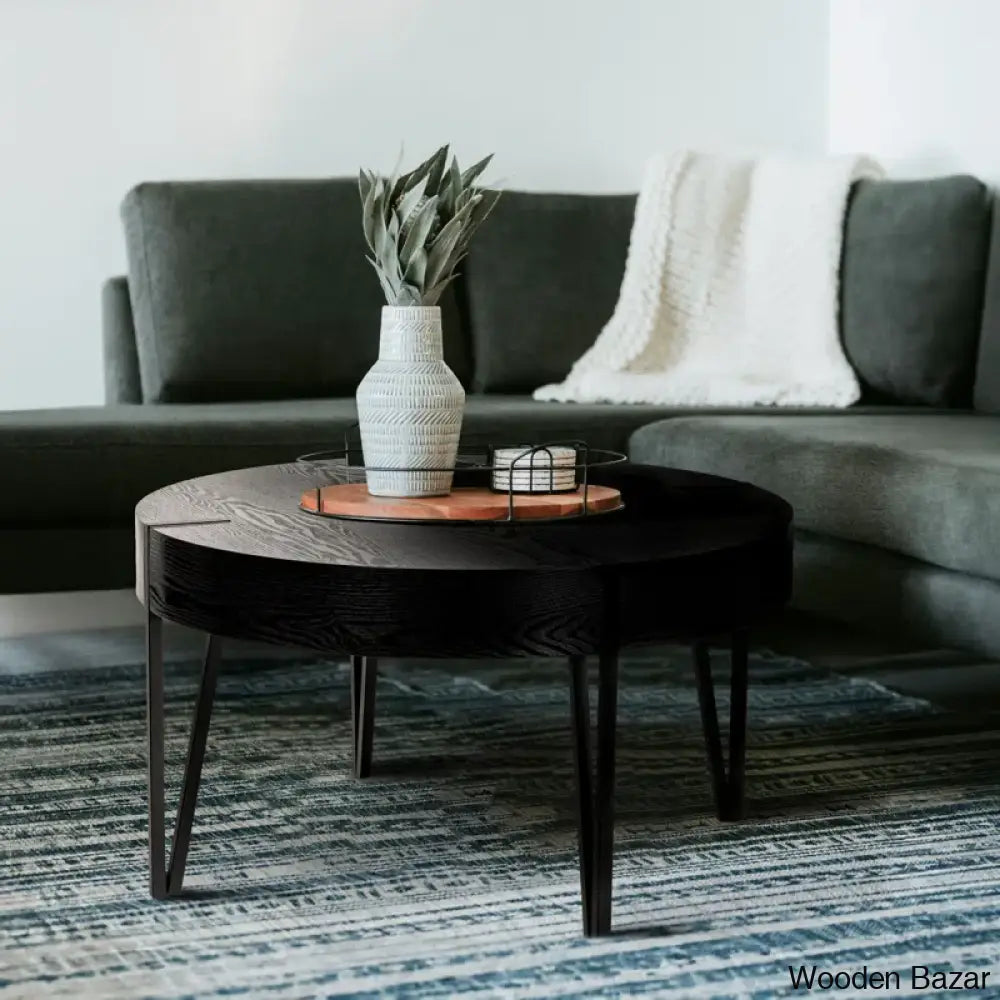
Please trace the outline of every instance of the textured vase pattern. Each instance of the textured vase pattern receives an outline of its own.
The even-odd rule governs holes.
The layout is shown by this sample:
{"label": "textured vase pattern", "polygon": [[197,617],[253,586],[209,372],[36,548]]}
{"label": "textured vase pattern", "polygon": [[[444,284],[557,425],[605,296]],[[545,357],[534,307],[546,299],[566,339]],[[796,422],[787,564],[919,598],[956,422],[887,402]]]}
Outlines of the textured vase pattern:
{"label": "textured vase pattern", "polygon": [[[462,424],[465,394],[460,382],[443,360],[440,307],[397,307],[383,306],[379,359],[358,386],[357,401],[361,440],[369,493],[379,496],[413,497],[449,494]],[[405,469],[410,471],[371,471]]]}

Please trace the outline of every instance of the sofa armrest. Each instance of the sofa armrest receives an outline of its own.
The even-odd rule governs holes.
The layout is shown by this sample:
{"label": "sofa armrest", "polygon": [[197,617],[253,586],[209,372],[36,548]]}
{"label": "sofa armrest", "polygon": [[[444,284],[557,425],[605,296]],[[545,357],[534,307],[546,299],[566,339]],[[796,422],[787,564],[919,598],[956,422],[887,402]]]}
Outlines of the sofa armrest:
{"label": "sofa armrest", "polygon": [[121,403],[139,403],[143,401],[128,280],[123,275],[107,279],[102,288],[102,330],[105,400],[108,404]]}

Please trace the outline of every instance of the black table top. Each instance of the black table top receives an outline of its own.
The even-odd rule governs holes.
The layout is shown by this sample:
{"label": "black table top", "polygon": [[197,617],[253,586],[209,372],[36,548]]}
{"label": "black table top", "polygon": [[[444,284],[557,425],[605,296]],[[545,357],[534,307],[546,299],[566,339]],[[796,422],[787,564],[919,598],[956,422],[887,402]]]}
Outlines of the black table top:
{"label": "black table top", "polygon": [[173,484],[146,497],[136,507],[140,599],[145,599],[144,548],[149,527],[150,607],[163,617],[218,633],[375,655],[496,655],[593,651],[609,628],[608,596],[614,591],[616,633],[621,639],[664,638],[742,623],[787,600],[791,569],[791,508],[783,499],[747,484],[691,472],[627,464],[598,470],[592,480],[622,489],[625,510],[561,523],[406,524],[320,518],[297,507],[304,490],[317,486],[315,469],[292,464],[239,470]]}
{"label": "black table top", "polygon": [[147,496],[135,508],[139,525],[166,525],[157,530],[195,545],[252,556],[346,567],[383,569],[478,571],[491,570],[550,570],[654,562],[727,548],[789,525],[792,510],[783,499],[745,483],[692,472],[628,464],[600,471],[592,480],[621,488],[625,502],[624,511],[564,522],[455,524],[443,523],[411,524],[318,517],[298,509],[302,492],[316,485],[316,472],[303,465],[289,464],[239,470],[176,483]]}

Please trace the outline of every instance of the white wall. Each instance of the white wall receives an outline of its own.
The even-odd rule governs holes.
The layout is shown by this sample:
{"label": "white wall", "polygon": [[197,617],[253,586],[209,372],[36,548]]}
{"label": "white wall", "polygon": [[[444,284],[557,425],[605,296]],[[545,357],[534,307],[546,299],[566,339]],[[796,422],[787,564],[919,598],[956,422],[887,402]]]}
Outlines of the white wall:
{"label": "white wall", "polygon": [[995,183],[1000,181],[1000,133],[994,108],[1000,88],[1000,60],[997,46],[1000,39],[1000,1],[985,0],[831,0],[830,15],[829,146],[835,153],[862,149],[876,153],[896,176],[922,176],[961,171],[971,172]]}
{"label": "white wall", "polygon": [[[360,164],[389,169],[403,141],[411,161],[450,140],[465,161],[496,151],[494,178],[513,188],[596,191],[635,189],[642,161],[651,151],[684,144],[821,151],[825,143],[827,0],[205,0],[0,0],[0,410],[96,403],[102,399],[98,293],[102,279],[125,268],[117,206],[128,187],[143,179],[354,174]],[[139,620],[134,596],[124,593],[0,599],[0,634]]]}
{"label": "white wall", "polygon": [[96,403],[102,399],[98,291],[102,278],[125,267],[117,205],[128,187],[141,179],[351,174],[362,164],[390,168],[403,141],[412,160],[450,139],[466,160],[496,151],[495,176],[510,187],[591,190],[633,189],[647,153],[677,143],[821,149],[824,143],[826,3],[796,0],[202,0],[0,0],[0,227],[4,245],[0,280],[0,409]]}

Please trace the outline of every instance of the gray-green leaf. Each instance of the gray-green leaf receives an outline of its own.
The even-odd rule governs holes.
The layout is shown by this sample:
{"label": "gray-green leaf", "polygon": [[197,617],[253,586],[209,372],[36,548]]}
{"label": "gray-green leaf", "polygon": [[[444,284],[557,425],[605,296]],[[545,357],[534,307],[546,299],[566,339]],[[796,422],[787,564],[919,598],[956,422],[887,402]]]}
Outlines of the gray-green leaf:
{"label": "gray-green leaf", "polygon": [[422,246],[418,246],[412,253],[405,271],[404,277],[407,282],[412,284],[419,288],[423,288],[427,263],[427,254]]}
{"label": "gray-green leaf", "polygon": [[375,204],[382,187],[382,178],[376,178],[369,188],[362,208],[364,236],[370,249],[375,250],[374,238],[375,222],[376,214],[381,215]]}
{"label": "gray-green leaf", "polygon": [[422,295],[419,288],[409,283],[404,283],[400,287],[394,304],[401,306],[419,306],[423,304]]}
{"label": "gray-green leaf", "polygon": [[426,186],[426,181],[424,180],[419,182],[413,187],[405,192],[400,199],[398,204],[397,209],[401,222],[401,232],[406,231],[410,220],[410,215],[420,202],[424,195],[424,191]]}
{"label": "gray-green leaf", "polygon": [[415,216],[404,243],[401,254],[403,266],[407,267],[413,256],[414,250],[418,248],[423,248],[436,217],[438,200],[436,196],[428,199]]}
{"label": "gray-green leaf", "polygon": [[452,274],[426,290],[423,295],[423,304],[428,305],[435,305],[439,301],[440,297],[444,290],[457,276],[457,274]]}
{"label": "gray-green leaf", "polygon": [[367,196],[374,182],[374,177],[363,168],[359,172],[359,189],[360,199],[363,207],[367,199]]}
{"label": "gray-green leaf", "polygon": [[492,212],[500,198],[501,192],[497,190],[481,188],[477,190],[482,196],[475,206],[472,213],[470,225],[472,233],[481,225]]}
{"label": "gray-green leaf", "polygon": [[456,216],[448,222],[438,235],[429,248],[426,280],[429,285],[433,285],[446,276],[449,259],[461,235],[462,227],[462,220]]}
{"label": "gray-green leaf", "polygon": [[450,192],[452,200],[452,205],[454,205],[454,201],[458,196],[462,189],[462,176],[458,164],[457,157],[452,159],[450,170]]}
{"label": "gray-green leaf", "polygon": [[466,255],[471,237],[496,204],[500,193],[477,188],[473,182],[493,159],[489,156],[463,172],[446,144],[409,174],[401,172],[398,164],[389,178],[361,169],[358,179],[364,235],[372,254],[369,258],[389,303],[400,305],[435,304],[446,287],[454,279],[458,265]]}
{"label": "gray-green leaf", "polygon": [[439,189],[446,165],[449,147],[446,143],[434,155],[428,175],[427,194],[437,194]]}
{"label": "gray-green leaf", "polygon": [[391,251],[391,246],[384,216],[378,199],[376,199],[375,206],[377,210],[375,214],[373,247],[376,258],[383,266]]}
{"label": "gray-green leaf", "polygon": [[366,256],[366,258],[373,267],[388,303],[392,304],[396,298],[398,290],[393,285],[386,274],[382,270],[374,259]]}
{"label": "gray-green leaf", "polygon": [[492,160],[494,154],[490,154],[475,164],[464,171],[461,176],[461,180],[462,186],[468,188],[478,176],[482,173]]}

